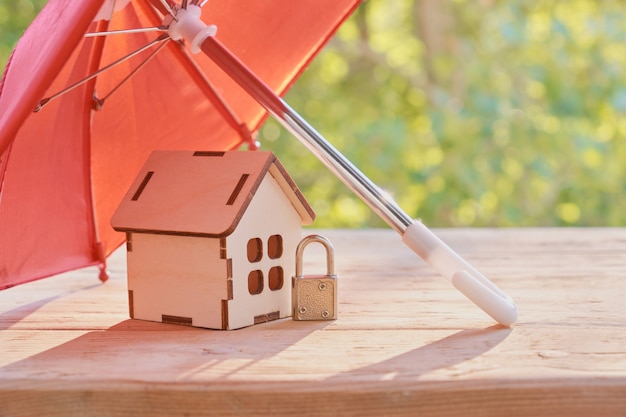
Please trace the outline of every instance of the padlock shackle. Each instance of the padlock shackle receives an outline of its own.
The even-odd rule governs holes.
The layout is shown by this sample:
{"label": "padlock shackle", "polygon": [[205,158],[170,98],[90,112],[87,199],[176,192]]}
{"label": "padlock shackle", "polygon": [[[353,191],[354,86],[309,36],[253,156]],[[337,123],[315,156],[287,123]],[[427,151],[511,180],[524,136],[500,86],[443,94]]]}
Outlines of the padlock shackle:
{"label": "padlock shackle", "polygon": [[309,243],[317,242],[323,245],[326,251],[326,255],[327,275],[331,276],[335,276],[334,267],[334,249],[331,242],[323,236],[314,234],[304,237],[299,243],[296,250],[296,262],[295,277],[302,277],[303,275],[302,271],[303,267],[303,254],[306,247]]}

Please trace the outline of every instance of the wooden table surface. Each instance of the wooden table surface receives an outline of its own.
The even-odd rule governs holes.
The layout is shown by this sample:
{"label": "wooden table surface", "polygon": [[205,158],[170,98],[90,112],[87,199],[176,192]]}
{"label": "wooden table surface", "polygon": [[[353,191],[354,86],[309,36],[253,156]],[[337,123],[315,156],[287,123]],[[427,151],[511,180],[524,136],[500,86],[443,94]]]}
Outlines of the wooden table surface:
{"label": "wooden table surface", "polygon": [[[0,416],[251,416],[301,416],[324,415],[353,416],[542,416],[626,416],[626,229],[442,229],[434,232],[515,299],[520,310],[519,323],[508,329],[497,325],[401,243],[399,237],[390,230],[321,230],[334,243],[339,284],[339,319],[332,322],[297,322],[285,319],[228,332],[130,320],[128,316],[124,250],[119,250],[110,257],[111,280],[100,285],[95,268],[78,271],[0,291]],[[323,272],[322,254],[311,250],[304,271]]]}

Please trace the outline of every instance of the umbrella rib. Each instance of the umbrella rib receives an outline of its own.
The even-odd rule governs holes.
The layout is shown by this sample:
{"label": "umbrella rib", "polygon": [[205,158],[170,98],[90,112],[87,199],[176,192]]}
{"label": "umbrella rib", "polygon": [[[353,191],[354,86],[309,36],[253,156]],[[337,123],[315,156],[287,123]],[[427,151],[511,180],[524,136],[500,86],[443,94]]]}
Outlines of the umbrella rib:
{"label": "umbrella rib", "polygon": [[176,22],[177,21],[179,20],[176,18],[176,14],[172,7],[170,5],[166,0],[160,0],[161,3],[168,12]]}
{"label": "umbrella rib", "polygon": [[104,67],[90,75],[82,79],[60,91],[46,98],[42,99],[33,112],[38,112],[51,101],[69,92],[91,80],[106,71],[132,58],[156,44],[170,39],[168,35],[165,34],[160,36],[155,40],[140,48]]}
{"label": "umbrella rib", "polygon": [[154,27],[144,28],[129,29],[115,30],[111,31],[93,32],[85,33],[83,37],[92,37],[113,35],[120,34],[129,34],[151,32],[159,31],[162,32],[166,32],[169,28],[166,26],[158,26]]}
{"label": "umbrella rib", "polygon": [[167,41],[158,46],[158,48],[151,52],[149,56],[127,75],[101,99],[94,97],[100,109],[105,101],[140,70],[159,52],[167,45]]}

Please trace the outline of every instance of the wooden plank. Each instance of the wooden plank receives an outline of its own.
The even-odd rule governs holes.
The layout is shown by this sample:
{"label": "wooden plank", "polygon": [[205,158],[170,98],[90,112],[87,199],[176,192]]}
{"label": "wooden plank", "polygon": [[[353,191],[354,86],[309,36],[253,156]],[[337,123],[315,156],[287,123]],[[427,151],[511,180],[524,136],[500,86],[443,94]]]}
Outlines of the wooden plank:
{"label": "wooden plank", "polygon": [[[296,322],[286,318],[230,332],[208,330],[128,319],[124,253],[121,249],[110,258],[111,280],[98,285],[96,268],[84,270],[0,291],[0,416],[44,415],[48,416],[273,415],[333,415],[552,416],[624,416],[626,411],[626,254],[626,229],[463,229],[435,230],[438,235],[518,301],[520,322],[510,329],[498,326],[401,244],[397,234],[387,230],[313,230],[330,238],[335,248],[339,293],[339,319],[331,322]],[[309,273],[324,271],[325,253],[311,245],[303,268]]]}

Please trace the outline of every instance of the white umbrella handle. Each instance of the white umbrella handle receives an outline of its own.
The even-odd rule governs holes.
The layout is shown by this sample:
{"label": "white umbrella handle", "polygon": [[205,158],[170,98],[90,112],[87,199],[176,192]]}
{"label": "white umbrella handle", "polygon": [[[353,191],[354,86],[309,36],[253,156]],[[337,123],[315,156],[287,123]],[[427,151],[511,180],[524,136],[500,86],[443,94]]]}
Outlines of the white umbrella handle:
{"label": "white umbrella handle", "polygon": [[512,299],[449,247],[425,226],[419,220],[408,227],[402,237],[403,242],[447,279],[460,291],[489,315],[502,325],[509,326],[515,323],[517,319],[517,307]]}
{"label": "white umbrella handle", "polygon": [[209,31],[201,21],[199,11],[195,11],[181,15],[176,22],[171,22],[170,29],[175,38],[182,36],[191,44],[194,50],[200,49],[269,112],[277,121],[297,138],[325,165],[375,212],[402,236],[404,243],[452,282],[454,286],[499,323],[506,326],[512,325],[517,320],[517,310],[514,301],[439,239],[419,221],[415,221],[403,211],[391,197],[377,186],[336,149],[329,142],[250,70],[233,54],[214,37],[208,35]]}

